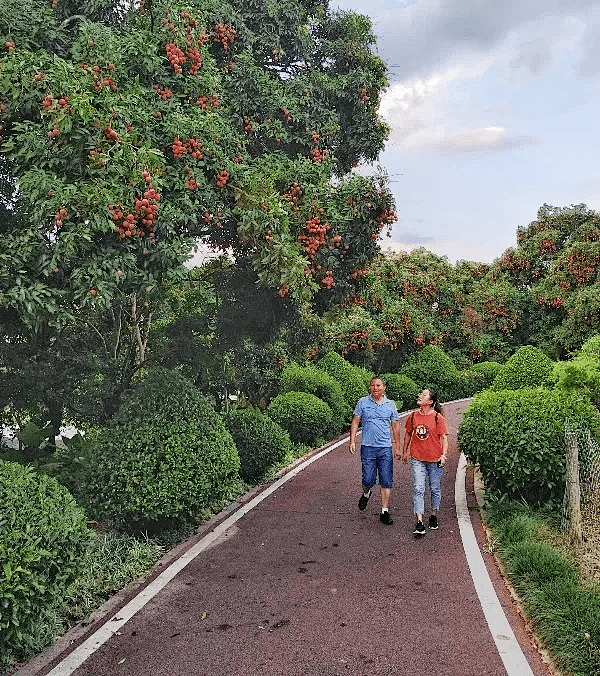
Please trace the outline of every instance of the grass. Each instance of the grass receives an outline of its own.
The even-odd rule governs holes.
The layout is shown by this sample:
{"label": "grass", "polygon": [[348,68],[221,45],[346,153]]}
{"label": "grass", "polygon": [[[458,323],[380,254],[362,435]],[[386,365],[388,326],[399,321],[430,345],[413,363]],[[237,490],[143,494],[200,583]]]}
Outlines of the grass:
{"label": "grass", "polygon": [[552,654],[558,667],[565,673],[574,676],[598,676],[600,672],[600,584],[583,579],[574,552],[556,530],[554,516],[546,511],[537,511],[520,503],[497,506],[492,504],[486,507],[485,517],[492,531],[496,553],[501,560],[513,585],[517,591],[534,630],[546,649]]}

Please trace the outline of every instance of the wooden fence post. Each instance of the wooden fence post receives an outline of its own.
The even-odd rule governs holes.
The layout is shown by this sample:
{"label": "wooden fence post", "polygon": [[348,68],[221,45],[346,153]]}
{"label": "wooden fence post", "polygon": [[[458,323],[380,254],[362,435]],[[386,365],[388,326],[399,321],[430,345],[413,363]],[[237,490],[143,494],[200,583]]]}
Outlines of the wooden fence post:
{"label": "wooden fence post", "polygon": [[582,542],[583,537],[581,513],[581,504],[579,474],[579,466],[577,432],[573,431],[565,431],[567,473],[566,478],[567,504],[567,514],[569,522],[569,532],[572,538]]}

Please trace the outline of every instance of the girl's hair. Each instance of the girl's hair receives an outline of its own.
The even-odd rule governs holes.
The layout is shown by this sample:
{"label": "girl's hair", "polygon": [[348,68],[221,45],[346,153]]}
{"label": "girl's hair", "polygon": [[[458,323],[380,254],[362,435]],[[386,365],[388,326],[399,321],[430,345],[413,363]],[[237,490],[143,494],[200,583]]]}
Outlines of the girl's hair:
{"label": "girl's hair", "polygon": [[444,411],[439,400],[439,397],[437,393],[434,389],[428,387],[426,388],[429,392],[431,401],[432,401],[432,405],[435,411],[445,417]]}

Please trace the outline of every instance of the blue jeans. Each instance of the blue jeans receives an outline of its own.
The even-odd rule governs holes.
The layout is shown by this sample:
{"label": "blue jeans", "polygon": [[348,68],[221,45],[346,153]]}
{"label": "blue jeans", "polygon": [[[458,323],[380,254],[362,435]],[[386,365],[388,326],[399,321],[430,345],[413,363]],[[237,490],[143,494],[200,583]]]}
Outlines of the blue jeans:
{"label": "blue jeans", "polygon": [[378,473],[380,486],[384,488],[391,488],[393,485],[393,458],[392,447],[383,447],[367,446],[361,445],[362,474],[362,482],[364,487],[370,489],[375,485]]}
{"label": "blue jeans", "polygon": [[437,466],[437,462],[428,462],[417,460],[411,457],[411,471],[413,479],[413,505],[415,514],[424,514],[426,480],[428,480],[430,489],[431,508],[435,510],[439,509],[441,504],[441,483],[443,472],[443,468]]}

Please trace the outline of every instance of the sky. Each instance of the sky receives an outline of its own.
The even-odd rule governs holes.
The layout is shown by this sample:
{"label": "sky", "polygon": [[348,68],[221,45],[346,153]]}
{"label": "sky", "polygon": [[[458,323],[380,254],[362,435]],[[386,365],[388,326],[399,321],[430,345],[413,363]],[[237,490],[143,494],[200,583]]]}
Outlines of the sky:
{"label": "sky", "polygon": [[385,149],[379,157],[379,165],[388,174],[399,217],[390,240],[383,241],[383,249],[406,250],[421,246],[455,263],[459,260],[491,263],[516,242],[517,228],[535,221],[538,209],[545,204],[561,207],[582,203],[600,212],[600,124],[598,120],[600,97],[600,0],[330,0],[330,9],[351,10],[370,17],[377,40],[375,50],[388,65],[390,85],[382,99],[380,112],[393,128]]}

